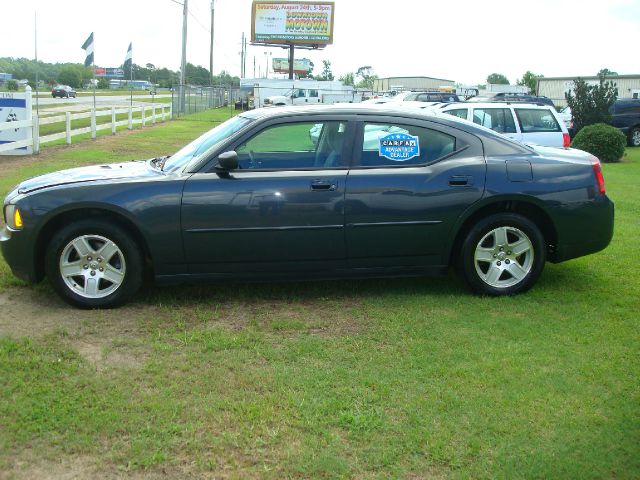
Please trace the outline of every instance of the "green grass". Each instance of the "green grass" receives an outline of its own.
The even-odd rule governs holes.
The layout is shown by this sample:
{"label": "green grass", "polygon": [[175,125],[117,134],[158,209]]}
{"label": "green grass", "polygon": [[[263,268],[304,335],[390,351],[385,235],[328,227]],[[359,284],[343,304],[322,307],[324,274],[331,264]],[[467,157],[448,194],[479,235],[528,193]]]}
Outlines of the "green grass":
{"label": "green grass", "polygon": [[[64,325],[45,333],[0,337],[0,469],[11,469],[31,452],[54,464],[64,458],[88,458],[105,471],[140,470],[236,478],[565,478],[569,479],[632,478],[640,477],[640,323],[640,276],[637,270],[640,199],[640,149],[628,149],[624,163],[603,166],[608,192],[616,204],[616,229],[612,244],[604,252],[556,265],[548,264],[539,283],[527,295],[494,299],[469,295],[457,277],[283,284],[221,284],[164,288],[146,287],[131,305],[114,312],[80,312],[61,306],[48,286],[20,287],[2,262],[0,280],[3,295],[34,298],[65,318]],[[176,121],[159,127],[68,148],[51,149],[44,162],[18,169],[0,179],[0,189],[5,191],[25,176],[69,166],[166,154],[210,127],[212,122]],[[83,353],[83,345],[100,340],[103,361],[98,365]],[[229,111],[217,111],[209,120],[223,120]]]}

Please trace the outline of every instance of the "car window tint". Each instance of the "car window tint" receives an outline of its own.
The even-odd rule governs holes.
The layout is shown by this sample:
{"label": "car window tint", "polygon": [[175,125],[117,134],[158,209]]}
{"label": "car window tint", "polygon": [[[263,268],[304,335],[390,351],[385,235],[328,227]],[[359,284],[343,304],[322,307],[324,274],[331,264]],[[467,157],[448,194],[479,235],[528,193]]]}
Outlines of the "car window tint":
{"label": "car window tint", "polygon": [[324,123],[304,122],[290,123],[269,127],[261,131],[240,145],[236,148],[240,169],[289,169],[312,168],[334,168],[343,166],[342,148],[346,131],[346,122],[329,121]]}
{"label": "car window tint", "polygon": [[400,166],[425,164],[436,160],[456,150],[456,137],[434,130],[416,126],[393,124],[365,123],[363,131],[361,160],[360,164],[365,167],[378,166]]}
{"label": "car window tint", "polygon": [[516,108],[515,111],[522,133],[543,132],[562,132],[560,126],[553,115],[550,110],[542,109],[530,109]]}
{"label": "car window tint", "polygon": [[473,116],[473,122],[500,133],[516,133],[515,123],[510,109],[506,108],[480,108],[474,109]]}
{"label": "car window tint", "polygon": [[467,109],[453,109],[445,112],[445,113],[458,117],[458,118],[467,119],[468,111]]}

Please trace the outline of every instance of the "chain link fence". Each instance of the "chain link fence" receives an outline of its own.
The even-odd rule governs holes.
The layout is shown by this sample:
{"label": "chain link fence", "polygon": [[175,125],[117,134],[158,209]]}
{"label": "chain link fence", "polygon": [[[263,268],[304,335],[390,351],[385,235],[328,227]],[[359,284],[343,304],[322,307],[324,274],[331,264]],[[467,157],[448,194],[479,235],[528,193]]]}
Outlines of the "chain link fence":
{"label": "chain link fence", "polygon": [[237,87],[204,87],[179,85],[172,88],[172,96],[173,116],[178,118],[193,119],[198,119],[198,114],[212,109],[228,106],[232,109],[240,97],[240,89]]}

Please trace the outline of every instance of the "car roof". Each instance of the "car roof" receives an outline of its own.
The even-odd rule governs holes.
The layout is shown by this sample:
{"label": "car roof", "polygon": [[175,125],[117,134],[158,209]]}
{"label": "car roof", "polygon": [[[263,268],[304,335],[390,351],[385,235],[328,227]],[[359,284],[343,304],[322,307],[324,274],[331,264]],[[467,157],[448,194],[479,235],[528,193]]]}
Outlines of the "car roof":
{"label": "car roof", "polygon": [[[342,103],[343,104],[325,105],[320,104],[312,105],[269,107],[260,108],[241,113],[239,116],[254,120],[262,120],[272,118],[289,118],[297,116],[322,116],[338,114],[343,115],[382,116],[389,116],[409,119],[430,120],[449,127],[456,128],[475,135],[495,138],[501,141],[510,139],[489,129],[440,111],[436,111],[429,108],[419,108],[393,105],[388,103],[364,105],[360,104]],[[460,102],[450,105],[465,105]],[[491,106],[498,105],[492,102]],[[527,105],[520,102],[519,105]]]}
{"label": "car roof", "polygon": [[442,107],[443,109],[451,107],[455,109],[466,108],[505,108],[505,106],[512,106],[517,108],[538,109],[548,110],[554,108],[549,105],[525,102],[509,102],[501,101],[499,102],[466,102],[452,103],[444,107]]}

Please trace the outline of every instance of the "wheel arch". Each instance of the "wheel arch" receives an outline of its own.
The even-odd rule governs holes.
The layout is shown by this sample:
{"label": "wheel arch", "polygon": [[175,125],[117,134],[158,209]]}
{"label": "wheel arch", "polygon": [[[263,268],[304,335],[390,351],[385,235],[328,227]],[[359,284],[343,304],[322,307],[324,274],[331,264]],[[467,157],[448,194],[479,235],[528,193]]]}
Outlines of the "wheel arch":
{"label": "wheel arch", "polygon": [[48,244],[55,232],[71,222],[77,220],[89,218],[106,220],[115,224],[131,235],[134,240],[139,246],[142,252],[146,271],[150,271],[153,265],[151,252],[147,240],[138,225],[130,218],[121,212],[102,206],[86,206],[82,207],[59,211],[51,215],[39,230],[35,245],[35,267],[37,280],[41,280],[44,276],[44,268],[46,249]]}
{"label": "wheel arch", "polygon": [[481,219],[497,213],[516,213],[532,221],[540,230],[546,244],[548,259],[553,260],[555,248],[558,242],[558,233],[553,220],[541,205],[527,197],[503,197],[491,199],[477,206],[463,215],[454,230],[455,234],[448,254],[448,266],[456,265],[456,259],[461,250],[463,241],[473,226]]}

